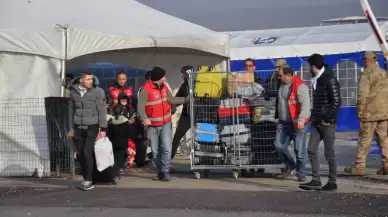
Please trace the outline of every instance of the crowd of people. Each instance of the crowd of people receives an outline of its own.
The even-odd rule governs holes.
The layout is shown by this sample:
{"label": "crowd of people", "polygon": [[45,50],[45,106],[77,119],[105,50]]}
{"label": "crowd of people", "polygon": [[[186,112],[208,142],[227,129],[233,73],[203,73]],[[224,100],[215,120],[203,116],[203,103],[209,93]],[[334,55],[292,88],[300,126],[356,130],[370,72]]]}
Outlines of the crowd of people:
{"label": "crowd of people", "polygon": [[[116,184],[127,158],[130,167],[134,163],[144,165],[145,151],[136,150],[137,144],[149,141],[152,152],[152,163],[156,173],[153,180],[170,181],[171,162],[177,152],[181,140],[190,127],[189,96],[188,74],[196,71],[190,65],[180,69],[183,82],[175,97],[168,87],[165,70],[157,66],[146,74],[146,81],[135,96],[133,87],[127,86],[127,78],[124,72],[117,73],[115,83],[109,88],[107,93],[96,84],[97,80],[90,72],[84,72],[77,78],[69,78],[68,86],[70,101],[70,121],[74,130],[74,140],[84,180],[81,185],[82,190],[92,190],[96,181],[95,174],[94,144],[99,138],[109,137],[113,144],[115,164],[108,176],[108,181]],[[298,180],[303,183],[298,186],[305,190],[324,190],[328,191],[337,189],[336,178],[337,170],[335,152],[335,137],[337,116],[341,103],[340,85],[335,75],[329,66],[325,64],[323,55],[313,54],[307,60],[311,70],[313,95],[311,100],[308,86],[293,70],[284,59],[277,59],[275,72],[266,79],[264,97],[268,101],[273,101],[276,108],[275,117],[278,121],[276,131],[275,145],[280,159],[285,167],[279,178],[286,178],[292,175],[295,169]],[[364,59],[365,69],[360,76],[360,90],[357,106],[358,114],[361,124],[355,166],[346,168],[345,172],[354,175],[364,175],[366,158],[374,132],[378,139],[378,144],[382,147],[383,167],[377,173],[388,175],[388,112],[382,104],[388,103],[388,79],[387,72],[377,66],[375,53],[366,51]],[[318,146],[323,139],[325,154],[329,167],[329,182],[322,186],[320,178],[320,164],[318,160]],[[174,138],[172,134],[172,117],[178,105],[184,105]],[[246,72],[254,72],[256,68],[254,59],[246,59],[244,63]],[[310,159],[312,171],[312,180],[307,183],[306,174],[307,159]],[[292,140],[294,145],[295,160],[288,151]],[[307,128],[311,125],[310,141],[307,141]],[[262,82],[256,78],[254,82]]]}

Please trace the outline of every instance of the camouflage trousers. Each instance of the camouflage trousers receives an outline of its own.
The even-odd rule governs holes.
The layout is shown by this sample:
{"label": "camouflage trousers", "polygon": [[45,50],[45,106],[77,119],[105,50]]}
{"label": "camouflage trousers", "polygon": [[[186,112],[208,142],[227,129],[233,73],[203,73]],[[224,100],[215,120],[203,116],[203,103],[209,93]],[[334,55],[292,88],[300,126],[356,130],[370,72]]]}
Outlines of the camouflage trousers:
{"label": "camouflage trousers", "polygon": [[374,134],[376,135],[377,143],[381,148],[383,163],[384,168],[388,168],[388,121],[384,120],[385,121],[364,122],[360,122],[360,128],[357,147],[356,164],[356,169],[364,170],[366,166],[366,159],[370,149],[370,147]]}

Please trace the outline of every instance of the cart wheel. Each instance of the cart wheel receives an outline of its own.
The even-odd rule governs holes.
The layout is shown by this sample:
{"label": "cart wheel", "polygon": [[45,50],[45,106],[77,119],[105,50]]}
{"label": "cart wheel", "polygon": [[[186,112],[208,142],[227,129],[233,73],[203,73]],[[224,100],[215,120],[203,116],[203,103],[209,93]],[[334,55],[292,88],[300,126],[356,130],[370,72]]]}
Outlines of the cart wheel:
{"label": "cart wheel", "polygon": [[200,179],[201,177],[201,176],[200,172],[194,172],[194,174],[196,178],[196,179]]}
{"label": "cart wheel", "polygon": [[207,169],[206,168],[203,172],[203,174],[204,178],[208,178],[209,174],[209,170]]}
{"label": "cart wheel", "polygon": [[239,172],[237,171],[233,171],[233,177],[234,179],[238,179],[239,175]]}

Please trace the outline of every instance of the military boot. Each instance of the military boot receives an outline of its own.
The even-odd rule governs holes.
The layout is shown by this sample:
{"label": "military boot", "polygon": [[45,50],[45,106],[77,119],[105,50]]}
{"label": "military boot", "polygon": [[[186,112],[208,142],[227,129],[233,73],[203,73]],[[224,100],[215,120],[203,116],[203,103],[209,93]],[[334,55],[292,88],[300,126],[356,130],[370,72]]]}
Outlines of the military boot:
{"label": "military boot", "polygon": [[344,172],[350,175],[359,176],[364,176],[365,174],[365,169],[359,169],[355,167],[346,167],[344,170]]}
{"label": "military boot", "polygon": [[378,175],[388,175],[388,168],[383,168],[379,169],[376,173]]}

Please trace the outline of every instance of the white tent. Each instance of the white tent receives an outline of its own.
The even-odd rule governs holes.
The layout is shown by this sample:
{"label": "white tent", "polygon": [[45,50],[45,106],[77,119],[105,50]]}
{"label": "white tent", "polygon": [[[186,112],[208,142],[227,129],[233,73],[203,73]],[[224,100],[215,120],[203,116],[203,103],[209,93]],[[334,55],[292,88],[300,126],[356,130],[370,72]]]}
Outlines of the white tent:
{"label": "white tent", "polygon": [[[234,32],[227,32],[231,37],[231,60],[242,60],[248,58],[261,59],[276,58],[299,57],[307,56],[317,52],[323,54],[334,54],[351,53],[368,50],[380,50],[372,31],[366,22],[361,24],[351,24],[295,28],[281,29],[259,30],[238,31]],[[379,24],[381,29],[388,37],[388,22],[383,22]]]}
{"label": "white tent", "polygon": [[148,69],[156,65],[166,68],[168,81],[173,89],[180,83],[179,68],[185,64],[199,65],[203,64],[217,66],[221,69],[225,69],[229,50],[228,44],[229,36],[223,33],[218,33],[160,12],[132,0],[14,0],[0,2],[0,118],[3,126],[0,130],[0,175],[27,175],[36,170],[47,175],[50,161],[49,156],[46,120],[43,97],[60,95],[61,73],[65,71],[65,66],[70,68],[83,67],[94,62],[110,62],[144,69]]}
{"label": "white tent", "polygon": [[[0,84],[2,88],[0,99],[15,97],[43,97],[49,95],[58,95],[59,73],[61,65],[59,60],[74,60],[75,64],[69,61],[69,67],[84,66],[94,61],[104,60],[136,67],[149,68],[155,64],[163,65],[168,70],[176,69],[183,64],[198,64],[203,62],[207,64],[218,64],[228,56],[228,36],[182,20],[155,10],[134,0],[78,0],[16,0],[14,1],[3,1],[0,6],[0,46],[1,58],[3,63],[0,67]],[[10,76],[14,71],[30,81],[23,90],[7,89],[8,85],[21,83],[14,76]],[[127,50],[113,55],[107,51]],[[68,25],[67,34],[60,26],[64,27]],[[67,35],[67,50],[65,42],[65,35]],[[82,56],[81,61],[73,59]],[[14,62],[18,63],[17,69]],[[183,57],[177,57],[177,53]],[[132,51],[126,49],[133,49],[138,48]]]}

